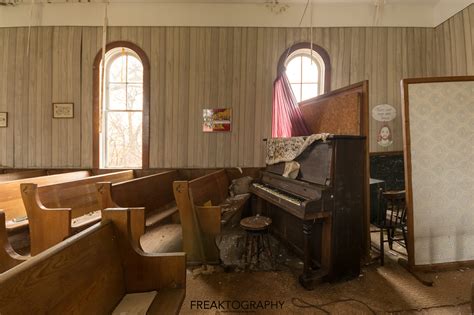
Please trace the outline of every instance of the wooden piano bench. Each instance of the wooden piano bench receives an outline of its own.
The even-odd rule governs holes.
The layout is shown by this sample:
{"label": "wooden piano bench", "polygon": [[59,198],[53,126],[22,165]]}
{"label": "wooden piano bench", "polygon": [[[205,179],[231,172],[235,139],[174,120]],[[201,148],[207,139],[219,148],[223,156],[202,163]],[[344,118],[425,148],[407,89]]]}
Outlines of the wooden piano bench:
{"label": "wooden piano bench", "polygon": [[269,229],[272,223],[272,219],[258,214],[255,216],[245,218],[240,221],[240,227],[246,231],[245,242],[245,248],[243,256],[243,260],[246,268],[251,265],[254,257],[256,256],[256,265],[260,266],[260,254],[265,251],[271,263],[272,269],[274,267],[271,250],[271,245],[269,235]]}

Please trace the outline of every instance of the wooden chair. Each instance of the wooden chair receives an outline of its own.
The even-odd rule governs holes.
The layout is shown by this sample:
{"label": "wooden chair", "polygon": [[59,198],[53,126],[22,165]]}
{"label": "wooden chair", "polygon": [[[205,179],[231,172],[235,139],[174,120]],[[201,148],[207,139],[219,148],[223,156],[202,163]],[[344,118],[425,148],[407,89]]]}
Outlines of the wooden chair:
{"label": "wooden chair", "polygon": [[[403,240],[405,248],[407,243],[406,230],[406,204],[405,191],[389,191],[385,192],[380,188],[378,196],[378,216],[375,224],[380,230],[380,257],[381,265],[384,266],[384,243],[388,242],[391,250],[393,247],[393,241],[398,241]],[[396,229],[402,231],[403,238],[401,239],[394,238]],[[387,236],[387,240],[384,239],[384,231]]]}
{"label": "wooden chair", "polygon": [[230,182],[225,170],[222,169],[190,181],[175,181],[173,185],[174,189],[174,193],[179,212],[183,236],[183,246],[190,264],[211,263],[219,263],[220,259],[219,250],[216,244],[216,237],[221,234],[222,226],[234,223],[239,224],[240,219],[240,215],[247,204],[250,195],[241,195],[236,198],[229,198],[228,189]]}
{"label": "wooden chair", "polygon": [[106,181],[114,182],[112,183],[134,179],[133,170],[129,170],[99,175],[78,180],[42,186],[35,184],[21,184],[21,191],[22,197],[30,222],[30,233],[31,255],[35,255],[74,234],[99,221],[101,217],[99,200],[97,198],[96,183]]}
{"label": "wooden chair", "polygon": [[0,211],[0,273],[1,273],[25,261],[30,257],[20,255],[14,251],[10,244],[5,226],[5,215],[3,211]]}
{"label": "wooden chair", "polygon": [[129,241],[130,214],[134,209],[106,209],[103,221],[68,239],[0,275],[0,314],[111,314],[125,294],[154,291],[158,291],[146,314],[178,314],[185,296],[186,284],[185,253],[151,255],[143,253]]}

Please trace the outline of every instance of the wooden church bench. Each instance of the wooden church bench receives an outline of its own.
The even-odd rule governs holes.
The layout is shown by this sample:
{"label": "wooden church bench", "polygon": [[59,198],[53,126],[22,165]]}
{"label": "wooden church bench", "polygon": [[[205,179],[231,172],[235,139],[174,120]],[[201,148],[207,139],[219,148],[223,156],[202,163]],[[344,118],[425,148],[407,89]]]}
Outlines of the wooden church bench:
{"label": "wooden church bench", "polygon": [[5,212],[6,220],[6,230],[10,233],[26,229],[28,226],[28,222],[26,210],[21,195],[20,185],[24,183],[34,183],[40,185],[52,184],[85,178],[91,175],[89,171],[74,171],[76,172],[61,173],[61,174],[22,179],[0,183],[0,209]]}
{"label": "wooden church bench", "polygon": [[1,273],[25,261],[28,257],[17,254],[13,249],[10,244],[7,233],[5,225],[5,216],[4,212],[0,210],[0,273]]}
{"label": "wooden church bench", "polygon": [[9,181],[21,179],[39,177],[48,175],[47,170],[44,170],[41,169],[37,170],[21,171],[8,173],[0,174],[0,182],[4,182]]}
{"label": "wooden church bench", "polygon": [[128,170],[101,175],[91,176],[87,178],[66,182],[48,185],[28,184],[21,184],[21,191],[23,200],[29,219],[31,255],[35,255],[44,250],[85,228],[99,221],[101,217],[100,206],[97,196],[95,183],[106,181],[115,182],[125,181],[133,178],[134,174],[132,170]]}
{"label": "wooden church bench", "polygon": [[179,219],[178,209],[174,198],[173,189],[173,182],[183,178],[177,170],[172,170],[133,179],[118,183],[102,182],[97,184],[97,189],[100,209],[122,207],[143,207],[145,211],[137,213],[135,218],[132,221],[132,238],[138,242],[141,236],[158,224],[163,223],[177,222]]}
{"label": "wooden church bench", "polygon": [[216,245],[216,238],[222,231],[222,227],[240,221],[240,217],[243,210],[246,205],[250,195],[241,195],[234,198],[229,197],[228,189],[230,184],[226,171],[222,169],[201,177],[188,181],[175,181],[173,185],[175,197],[179,211],[182,228],[183,238],[183,246],[190,264],[201,263],[218,263],[220,260],[218,247]]}
{"label": "wooden church bench", "polygon": [[0,314],[111,314],[126,294],[158,291],[146,314],[178,314],[185,296],[186,280],[185,253],[161,254],[145,254],[131,243],[129,237],[129,220],[131,209],[106,209],[104,213],[103,221],[62,242],[0,275]]}

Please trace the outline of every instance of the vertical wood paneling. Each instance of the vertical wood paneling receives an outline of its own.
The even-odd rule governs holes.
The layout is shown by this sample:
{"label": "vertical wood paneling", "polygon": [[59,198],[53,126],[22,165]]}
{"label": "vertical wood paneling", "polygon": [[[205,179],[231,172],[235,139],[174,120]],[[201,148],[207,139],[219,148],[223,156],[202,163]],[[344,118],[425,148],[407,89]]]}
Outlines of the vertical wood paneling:
{"label": "vertical wood paneling", "polygon": [[151,95],[150,106],[150,167],[157,167],[163,164],[164,159],[165,119],[165,113],[166,97],[165,99],[166,62],[165,55],[166,43],[165,28],[151,28],[151,53],[149,57],[151,65],[150,74],[150,89]]}
{"label": "vertical wood paneling", "polygon": [[[193,27],[109,27],[107,41],[127,40],[139,45],[147,54],[151,63],[150,114],[150,167],[193,167],[258,166],[263,164],[263,138],[271,136],[272,96],[277,63],[283,50],[296,42],[311,41],[309,28]],[[0,111],[9,111],[9,128],[0,128],[0,165],[14,167],[92,167],[92,62],[101,47],[102,27],[32,27],[28,55],[26,50],[28,37],[28,28],[0,28]],[[387,103],[396,107],[399,115],[389,124],[393,133],[393,145],[386,148],[377,145],[377,133],[382,123],[370,119],[370,152],[402,150],[399,83],[402,78],[412,77],[474,74],[474,5],[464,10],[436,28],[314,28],[312,41],[329,51],[332,65],[332,89],[368,79],[370,86],[370,109],[379,104]],[[202,133],[202,108],[231,107],[233,111],[232,133]],[[75,102],[75,119],[52,119],[52,102]]]}
{"label": "vertical wood paneling", "polygon": [[10,112],[9,128],[0,128],[0,165],[5,166],[13,165],[13,130],[12,126],[11,115],[8,96],[10,87],[9,82],[11,79],[9,71],[9,65],[13,64],[9,60],[10,51],[9,47],[11,33],[15,30],[11,29],[0,29],[0,71],[2,74],[0,77],[0,112]]}
{"label": "vertical wood paneling", "polygon": [[438,54],[436,57],[438,61],[434,65],[434,72],[438,75],[443,76],[458,75],[473,75],[474,73],[474,15],[474,4],[470,6],[452,17],[434,29],[435,43],[444,49],[435,50]]}
{"label": "vertical wood paneling", "polygon": [[15,75],[14,80],[15,84],[13,104],[14,104],[14,109],[13,114],[10,120],[13,121],[14,135],[14,156],[16,163],[19,167],[27,167],[28,145],[27,131],[28,115],[28,79],[29,75],[27,54],[26,50],[27,42],[27,33],[25,28],[20,28],[16,34],[16,46],[14,63],[15,67]]}
{"label": "vertical wood paneling", "polygon": [[81,48],[82,28],[72,27],[54,27],[53,31],[52,86],[52,103],[74,103],[74,119],[53,119],[52,124],[52,165],[56,167],[81,167],[81,134],[80,130],[81,114]]}

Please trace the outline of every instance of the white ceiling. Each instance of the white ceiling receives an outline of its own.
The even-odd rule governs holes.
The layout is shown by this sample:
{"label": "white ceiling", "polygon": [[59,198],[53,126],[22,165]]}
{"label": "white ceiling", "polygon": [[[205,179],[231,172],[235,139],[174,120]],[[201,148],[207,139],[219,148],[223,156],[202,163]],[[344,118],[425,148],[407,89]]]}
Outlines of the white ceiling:
{"label": "white ceiling", "polygon": [[[272,0],[109,0],[110,3],[128,3],[132,4],[155,3],[191,3],[195,4],[202,3],[255,3],[261,3],[272,2]],[[427,5],[435,5],[441,1],[439,0],[385,0],[385,5],[392,5],[400,4],[407,5],[418,5],[422,4]],[[336,4],[373,4],[378,0],[312,0],[313,3]],[[107,2],[107,0],[36,0],[33,2],[40,3],[100,3]],[[277,2],[290,4],[293,3],[306,3],[308,0],[280,0]],[[11,0],[9,1],[25,4],[30,4],[33,0]],[[379,0],[383,2],[384,0]]]}
{"label": "white ceiling", "polygon": [[[109,1],[108,12],[108,21],[111,26],[245,26],[270,27],[307,27],[311,25],[308,12],[300,24],[302,13],[308,0],[278,0],[281,4],[288,4],[283,11],[276,10],[271,6],[263,5],[274,0],[0,0],[18,3],[20,5],[0,6],[0,27],[39,25],[67,25],[100,26],[104,20],[104,3]],[[309,0],[313,2],[313,27],[364,27],[368,26],[397,27],[435,27],[473,2],[474,0]],[[376,10],[376,4],[383,4],[380,9]]]}

